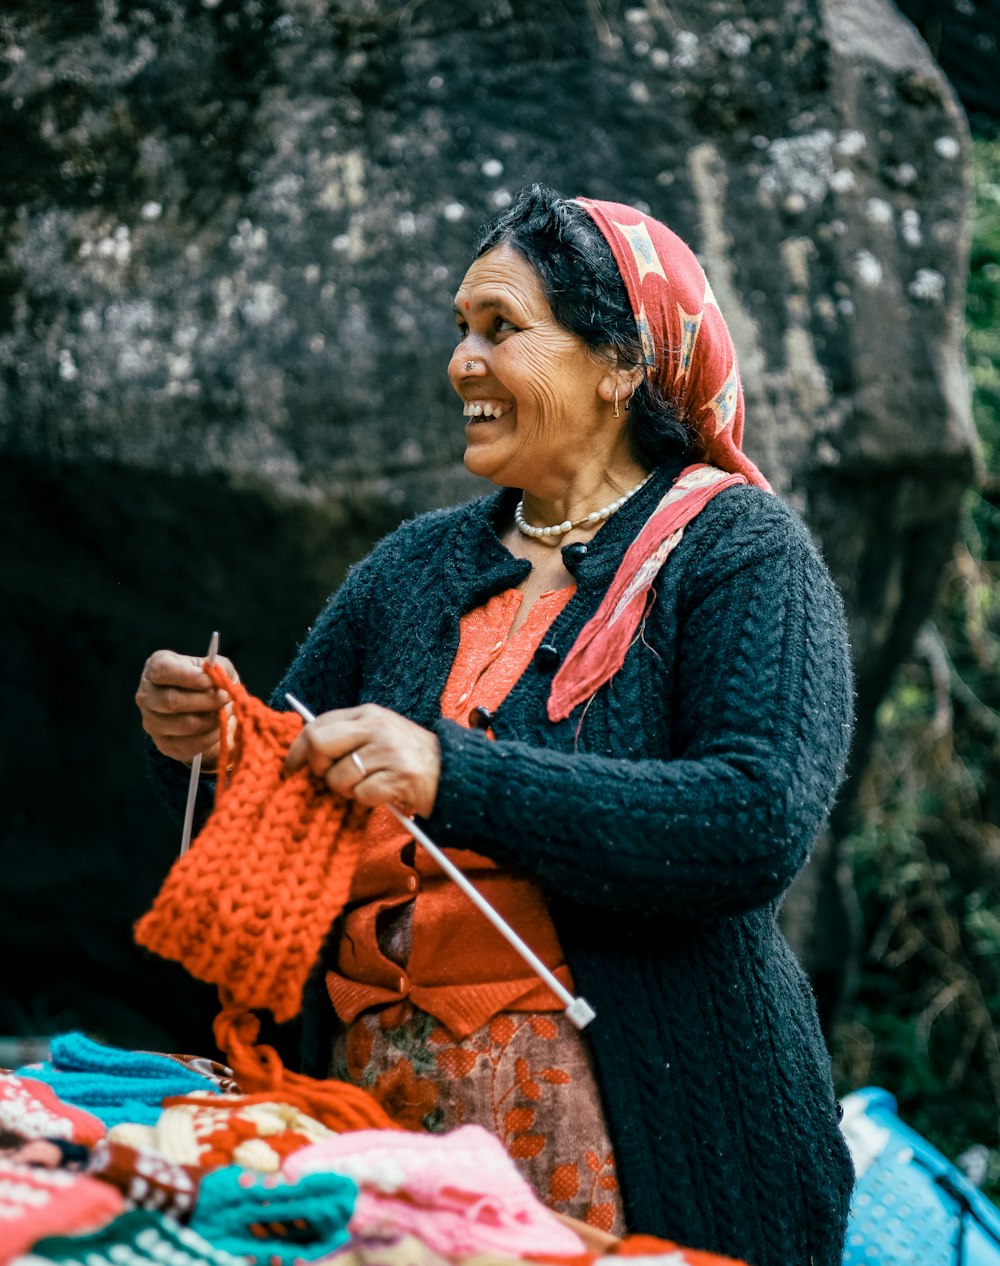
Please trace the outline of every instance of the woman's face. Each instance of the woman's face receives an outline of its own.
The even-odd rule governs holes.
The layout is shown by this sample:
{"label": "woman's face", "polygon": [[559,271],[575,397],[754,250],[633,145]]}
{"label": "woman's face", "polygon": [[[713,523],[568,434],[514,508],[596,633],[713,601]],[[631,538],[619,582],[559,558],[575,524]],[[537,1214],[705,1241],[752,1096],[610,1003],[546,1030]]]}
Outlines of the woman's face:
{"label": "woman's face", "polygon": [[603,468],[620,437],[623,421],[611,421],[609,400],[613,385],[608,364],[601,361],[580,339],[557,323],[537,274],[521,253],[504,244],[479,257],[469,269],[455,298],[455,314],[460,339],[448,365],[450,382],[465,404],[467,447],[464,460],[469,470],[494,482],[538,492],[556,491],[589,463]]}

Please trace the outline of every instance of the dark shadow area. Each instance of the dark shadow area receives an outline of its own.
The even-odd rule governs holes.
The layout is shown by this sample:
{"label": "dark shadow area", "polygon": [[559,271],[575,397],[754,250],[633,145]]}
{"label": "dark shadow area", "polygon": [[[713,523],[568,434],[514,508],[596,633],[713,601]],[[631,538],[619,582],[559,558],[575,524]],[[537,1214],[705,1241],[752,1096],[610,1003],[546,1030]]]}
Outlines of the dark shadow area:
{"label": "dark shadow area", "polygon": [[998,86],[997,68],[1000,63],[1000,0],[916,0],[896,0],[898,8],[915,25],[954,87],[968,114],[973,131],[984,137],[996,136],[1000,130],[1000,90]]}
{"label": "dark shadow area", "polygon": [[114,466],[55,467],[6,459],[0,476],[0,685],[6,705],[0,720],[0,801],[4,805],[0,842],[0,953],[9,967],[0,986],[0,1034],[43,1034],[79,1027],[102,1039],[131,1047],[209,1052],[215,990],[191,981],[180,967],[155,960],[132,944],[131,924],[146,909],[177,854],[180,833],[146,775],[143,738],[133,696],[146,655],[160,645],[203,654],[213,627],[252,691],[267,694],[327,594],[349,564],[398,519],[398,511],[283,503],[266,492],[234,489],[221,479],[178,478]]}
{"label": "dark shadow area", "polygon": [[854,655],[856,720],[847,780],[810,863],[791,888],[782,910],[782,925],[811,979],[824,1031],[829,1037],[852,995],[863,944],[862,914],[853,882],[848,838],[857,825],[859,784],[876,740],[877,710],[889,690],[898,666],[911,652],[915,638],[934,602],[942,572],[953,551],[960,501],[973,475],[968,454],[940,464],[938,484],[931,490],[918,472],[845,469],[813,475],[807,482],[811,523],[845,600]]}

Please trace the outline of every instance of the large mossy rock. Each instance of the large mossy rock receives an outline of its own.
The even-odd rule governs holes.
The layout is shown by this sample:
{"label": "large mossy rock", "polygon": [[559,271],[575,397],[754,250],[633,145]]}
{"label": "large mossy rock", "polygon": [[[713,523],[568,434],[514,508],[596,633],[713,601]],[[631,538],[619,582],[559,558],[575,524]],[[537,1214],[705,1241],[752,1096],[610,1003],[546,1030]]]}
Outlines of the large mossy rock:
{"label": "large mossy rock", "polygon": [[[854,633],[859,689],[858,763],[864,761],[878,699],[930,604],[974,453],[961,357],[968,143],[962,115],[916,33],[883,0],[692,0],[621,7],[566,0],[559,4],[277,0],[84,0],[6,5],[0,119],[0,495],[5,826],[0,881],[15,913],[0,929],[4,952],[25,965],[0,999],[0,1030],[25,1031],[76,1021],[132,1044],[187,1041],[209,1002],[184,990],[129,948],[129,925],[153,894],[177,844],[145,782],[131,695],[145,655],[158,644],[200,653],[215,626],[253,688],[265,692],[325,593],[372,539],[407,514],[476,492],[461,465],[462,417],[444,374],[453,332],[449,308],[478,227],[527,181],[638,204],[673,225],[700,252],[741,354],[748,404],[747,448],[809,520],[844,590]],[[802,929],[825,904],[809,896],[795,939],[823,967]]]}

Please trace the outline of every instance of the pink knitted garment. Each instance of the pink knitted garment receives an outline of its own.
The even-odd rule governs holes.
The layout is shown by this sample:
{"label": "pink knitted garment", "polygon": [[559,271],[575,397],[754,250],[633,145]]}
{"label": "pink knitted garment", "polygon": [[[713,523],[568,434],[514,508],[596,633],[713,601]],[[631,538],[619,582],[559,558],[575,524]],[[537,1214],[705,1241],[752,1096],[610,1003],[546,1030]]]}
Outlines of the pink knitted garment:
{"label": "pink knitted garment", "polygon": [[122,1195],[110,1185],[93,1178],[59,1169],[41,1169],[0,1159],[0,1266],[5,1264],[39,1240],[48,1236],[85,1232],[99,1228],[124,1211],[125,1204]]}
{"label": "pink knitted garment", "polygon": [[97,1116],[62,1101],[50,1086],[41,1081],[11,1073],[2,1073],[0,1077],[0,1128],[27,1138],[58,1138],[89,1146],[95,1143],[106,1134],[106,1126]]}
{"label": "pink knitted garment", "polygon": [[305,1148],[286,1159],[283,1171],[293,1178],[315,1171],[330,1171],[353,1178],[360,1190],[349,1227],[353,1235],[386,1232],[414,1234],[435,1253],[458,1258],[486,1252],[517,1257],[528,1255],[575,1255],[584,1251],[580,1239],[539,1201],[497,1138],[478,1125],[467,1125],[443,1135],[356,1131]]}

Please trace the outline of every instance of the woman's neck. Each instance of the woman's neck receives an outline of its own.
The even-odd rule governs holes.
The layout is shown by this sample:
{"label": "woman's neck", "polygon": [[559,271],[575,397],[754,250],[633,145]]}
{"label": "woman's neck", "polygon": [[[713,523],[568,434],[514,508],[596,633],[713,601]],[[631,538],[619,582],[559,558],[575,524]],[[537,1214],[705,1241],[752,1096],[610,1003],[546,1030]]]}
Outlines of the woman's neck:
{"label": "woman's neck", "polygon": [[539,481],[531,488],[524,488],[520,511],[523,522],[529,528],[543,528],[570,523],[574,525],[572,530],[545,538],[545,543],[564,544],[572,540],[587,539],[620,507],[619,502],[635,491],[648,476],[649,472],[636,462],[630,461],[627,465],[623,463],[613,470],[602,470],[590,476],[580,475],[557,484],[555,480]]}

